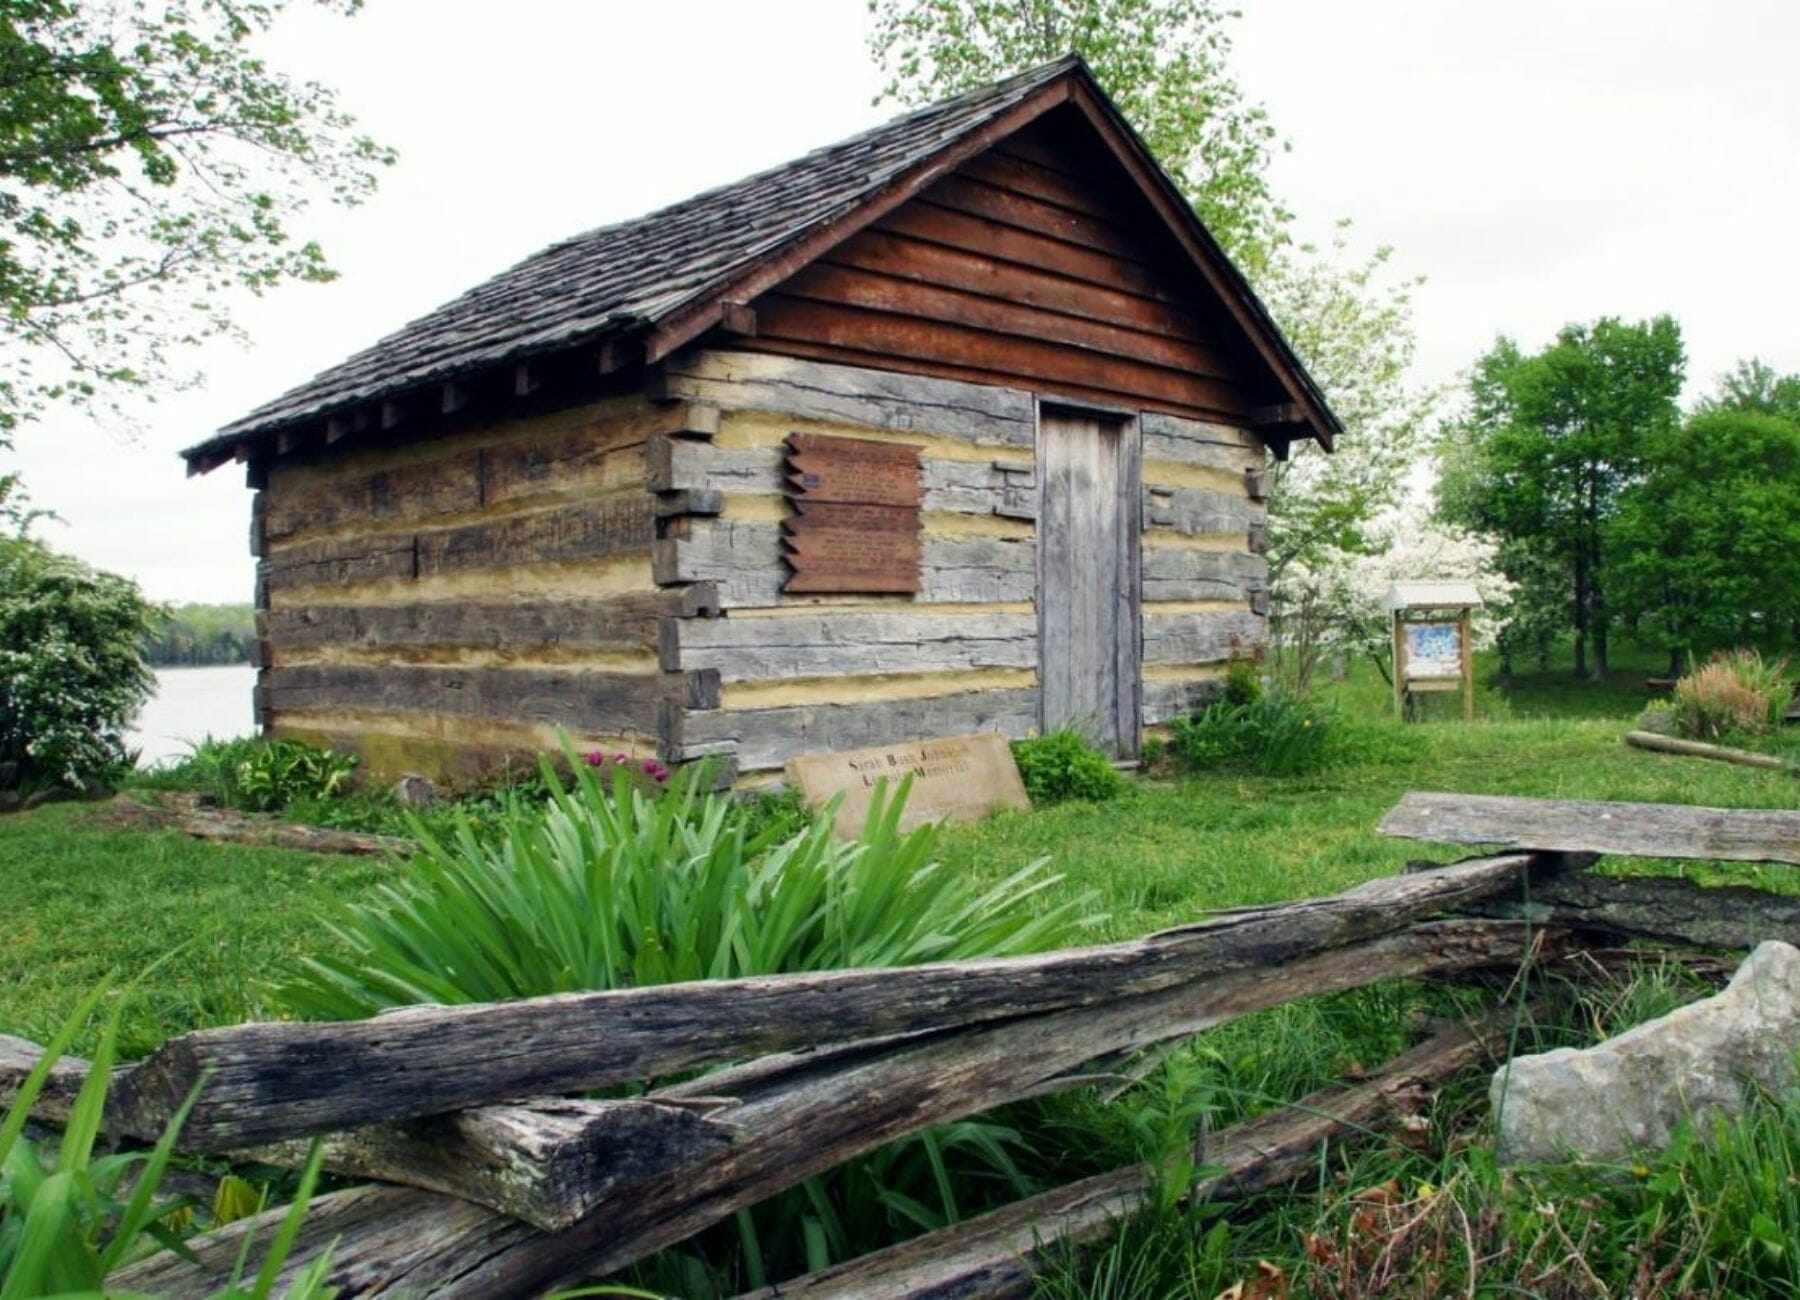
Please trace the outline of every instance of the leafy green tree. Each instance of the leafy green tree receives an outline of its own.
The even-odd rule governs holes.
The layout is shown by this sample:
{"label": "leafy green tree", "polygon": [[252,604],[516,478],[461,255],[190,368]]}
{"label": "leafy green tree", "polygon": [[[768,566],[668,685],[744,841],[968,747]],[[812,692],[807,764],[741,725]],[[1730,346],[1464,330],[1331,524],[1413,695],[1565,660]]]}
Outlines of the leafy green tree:
{"label": "leafy green tree", "polygon": [[246,663],[255,637],[254,609],[248,604],[182,604],[170,608],[167,618],[145,644],[146,661],[153,665],[209,665]]}
{"label": "leafy green tree", "polygon": [[1261,270],[1285,237],[1289,215],[1275,199],[1265,173],[1272,155],[1283,148],[1263,106],[1250,102],[1227,67],[1232,41],[1225,21],[1233,15],[1212,0],[869,0],[874,21],[869,50],[888,75],[882,98],[917,105],[972,89],[1072,52],[1081,54],[1231,256],[1248,270]]}
{"label": "leafy green tree", "polygon": [[1772,365],[1758,357],[1741,360],[1729,371],[1719,376],[1714,394],[1696,403],[1696,411],[1703,414],[1718,411],[1745,411],[1778,416],[1800,423],[1800,374],[1780,375]]}
{"label": "leafy green tree", "polygon": [[1348,223],[1340,223],[1326,248],[1295,240],[1292,215],[1274,194],[1266,172],[1273,155],[1286,149],[1263,107],[1250,100],[1229,68],[1231,11],[1214,0],[869,0],[875,22],[869,48],[889,76],[884,95],[912,105],[959,92],[1073,51],[1081,54],[1194,206],[1199,216],[1256,287],[1347,427],[1334,455],[1304,441],[1274,471],[1268,544],[1272,593],[1277,611],[1315,575],[1385,548],[1389,538],[1376,522],[1401,502],[1440,394],[1411,385],[1407,377],[1415,349],[1412,294],[1420,281],[1392,275],[1390,248],[1359,257],[1351,250]]}
{"label": "leafy green tree", "polygon": [[1507,574],[1529,594],[1552,573],[1564,584],[1574,633],[1574,664],[1577,675],[1588,676],[1588,649],[1592,648],[1592,677],[1603,680],[1608,668],[1610,632],[1618,617],[1609,599],[1610,558],[1605,529],[1623,494],[1641,478],[1646,447],[1670,434],[1680,421],[1677,400],[1684,377],[1685,353],[1677,322],[1666,316],[1636,324],[1606,317],[1590,325],[1570,325],[1542,352],[1529,356],[1504,337],[1477,363],[1470,385],[1467,415],[1448,430],[1439,511],[1448,522],[1492,534],[1501,541],[1500,563],[1517,566]]}
{"label": "leafy green tree", "polygon": [[[6,0],[0,7],[0,322],[7,364],[0,381],[0,447],[20,421],[55,403],[117,402],[120,389],[169,379],[175,350],[231,329],[230,291],[262,292],[284,281],[318,281],[333,275],[318,244],[295,237],[289,222],[316,198],[352,205],[369,195],[391,152],[358,133],[329,90],[271,69],[252,48],[291,0]],[[348,14],[359,0],[318,0]]]}
{"label": "leafy green tree", "polygon": [[1644,478],[1624,492],[1606,535],[1613,556],[1613,590],[1617,611],[1669,651],[1671,675],[1681,672],[1683,656],[1734,646],[1786,647],[1800,628],[1800,423],[1752,410],[1715,409],[1653,436],[1644,448]]}
{"label": "leafy green tree", "polygon": [[153,687],[139,649],[161,614],[128,578],[95,570],[32,540],[0,539],[0,789],[58,785],[82,791],[107,782],[131,761],[125,747],[125,730]]}

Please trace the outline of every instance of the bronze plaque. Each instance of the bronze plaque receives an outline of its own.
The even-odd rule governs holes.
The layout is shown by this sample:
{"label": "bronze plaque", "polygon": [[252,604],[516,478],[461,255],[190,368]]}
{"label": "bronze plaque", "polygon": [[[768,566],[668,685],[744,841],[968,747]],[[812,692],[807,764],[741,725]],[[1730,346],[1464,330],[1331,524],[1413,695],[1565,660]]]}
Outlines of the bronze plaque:
{"label": "bronze plaque", "polygon": [[783,554],[793,572],[783,590],[798,593],[907,594],[919,591],[920,476],[919,449],[910,445],[797,433],[788,437],[788,493],[796,511],[782,524]]}

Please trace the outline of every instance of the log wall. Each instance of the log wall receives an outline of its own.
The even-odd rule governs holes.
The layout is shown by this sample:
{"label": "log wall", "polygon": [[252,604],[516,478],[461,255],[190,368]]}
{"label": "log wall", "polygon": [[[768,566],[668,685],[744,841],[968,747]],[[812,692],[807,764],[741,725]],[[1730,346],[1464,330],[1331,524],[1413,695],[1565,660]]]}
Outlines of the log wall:
{"label": "log wall", "polygon": [[[665,617],[659,639],[660,665],[666,672],[718,674],[718,706],[682,708],[667,740],[670,759],[727,758],[744,774],[778,769],[791,754],[985,730],[1021,737],[1039,726],[1035,445],[1035,398],[1023,389],[736,351],[696,351],[669,360],[659,381],[661,397],[718,409],[717,431],[652,437],[645,448],[650,487],[685,512],[663,520],[652,558],[653,577],[665,591],[706,583],[716,592],[722,618]],[[1266,638],[1261,445],[1249,434],[1229,426],[1149,411],[1142,415],[1143,723],[1152,727],[1188,710],[1216,689],[1230,661],[1258,653]],[[790,507],[783,493],[783,440],[796,431],[908,443],[921,449],[922,501],[921,591],[918,596],[801,596],[785,593],[779,527]]]}
{"label": "log wall", "polygon": [[258,552],[258,721],[273,733],[356,750],[377,779],[417,770],[440,780],[480,779],[501,765],[556,746],[559,728],[580,744],[646,755],[659,752],[666,721],[681,707],[718,705],[716,673],[664,671],[659,650],[663,619],[710,609],[709,588],[660,589],[651,572],[660,501],[646,490],[648,440],[711,432],[715,414],[702,405],[656,403],[633,395],[443,438],[362,449],[347,445],[271,462],[253,511],[253,548]]}

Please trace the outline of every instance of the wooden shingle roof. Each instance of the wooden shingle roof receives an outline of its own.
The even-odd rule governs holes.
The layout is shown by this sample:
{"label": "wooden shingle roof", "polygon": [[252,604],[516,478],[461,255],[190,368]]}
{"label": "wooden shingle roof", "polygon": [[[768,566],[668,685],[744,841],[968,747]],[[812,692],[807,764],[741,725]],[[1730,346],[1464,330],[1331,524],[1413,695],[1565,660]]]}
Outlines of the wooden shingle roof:
{"label": "wooden shingle roof", "polygon": [[[279,434],[395,395],[576,347],[642,337],[652,340],[634,359],[653,360],[719,318],[720,300],[760,269],[799,269],[812,245],[824,247],[859,228],[854,216],[883,198],[897,202],[963,159],[956,148],[1022,121],[1054,91],[1058,102],[1074,93],[1075,83],[1114,120],[1177,205],[1227,278],[1240,308],[1246,308],[1265,355],[1274,359],[1326,445],[1340,426],[1261,305],[1105,96],[1080,58],[1072,55],[989,86],[924,108],[787,163],[632,220],[593,230],[554,244],[221,429],[217,434],[183,452],[191,472],[204,471]],[[694,325],[671,343],[671,329]]]}

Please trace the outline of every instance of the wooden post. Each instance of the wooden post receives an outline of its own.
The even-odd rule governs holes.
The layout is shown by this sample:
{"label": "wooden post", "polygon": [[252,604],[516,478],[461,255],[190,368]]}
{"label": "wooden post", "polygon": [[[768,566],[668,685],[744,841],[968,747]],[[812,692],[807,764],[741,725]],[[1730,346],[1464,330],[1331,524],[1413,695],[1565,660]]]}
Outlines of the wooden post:
{"label": "wooden post", "polygon": [[1406,718],[1405,699],[1405,642],[1403,626],[1404,612],[1396,609],[1393,616],[1393,681],[1396,716],[1402,720]]}
{"label": "wooden post", "polygon": [[1471,629],[1471,618],[1469,609],[1465,607],[1459,612],[1459,640],[1463,695],[1464,722],[1472,722],[1474,716]]}

